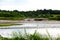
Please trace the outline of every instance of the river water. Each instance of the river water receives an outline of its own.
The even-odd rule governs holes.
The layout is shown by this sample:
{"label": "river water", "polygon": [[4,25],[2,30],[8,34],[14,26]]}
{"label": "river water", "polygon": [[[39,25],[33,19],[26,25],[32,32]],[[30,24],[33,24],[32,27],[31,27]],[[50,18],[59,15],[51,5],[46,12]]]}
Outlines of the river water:
{"label": "river water", "polygon": [[[47,34],[47,30],[52,37],[58,37],[60,35],[60,22],[46,22],[46,21],[40,21],[40,22],[24,22],[24,23],[22,23],[23,25],[8,26],[11,27],[10,29],[9,28],[5,29],[4,28],[2,29],[0,28],[0,35],[4,36],[4,37],[11,37],[13,32],[21,32],[22,34],[24,34],[24,29],[26,29],[26,31],[27,33],[33,34],[36,29],[38,33],[42,34],[42,35],[49,35]],[[14,27],[17,27],[17,28],[14,28]],[[18,23],[19,24],[19,23]],[[21,23],[20,24],[21,24]],[[13,28],[12,27],[13,27]]]}

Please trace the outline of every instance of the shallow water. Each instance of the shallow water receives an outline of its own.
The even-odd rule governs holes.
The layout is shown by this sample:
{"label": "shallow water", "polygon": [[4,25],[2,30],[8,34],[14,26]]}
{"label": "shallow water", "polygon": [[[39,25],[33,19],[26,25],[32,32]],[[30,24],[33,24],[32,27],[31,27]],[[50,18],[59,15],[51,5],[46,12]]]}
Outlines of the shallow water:
{"label": "shallow water", "polygon": [[[27,33],[33,34],[36,29],[37,31],[38,32],[43,35],[48,35],[46,31],[50,32],[49,33],[52,37],[56,37],[60,35],[60,21],[59,23],[57,22],[58,23],[54,22],[56,23],[52,22],[47,23],[49,22],[45,22],[41,21],[43,22],[32,22],[30,23],[26,22],[28,23],[23,23],[23,25],[10,26],[8,27],[19,27],[15,29],[14,28],[12,29],[0,29],[0,34],[5,37],[11,37],[13,32],[19,32],[20,31],[23,35],[24,33],[24,28],[25,28]],[[23,28],[20,28],[21,27]],[[28,27],[29,27],[29,28],[28,29]],[[33,28],[34,27],[36,28]]]}
{"label": "shallow water", "polygon": [[[41,28],[43,29],[26,29],[26,32],[30,34],[33,34],[35,30],[37,30],[37,32],[43,35],[47,35],[47,30],[51,36],[54,37],[58,37],[56,36],[60,35],[60,28],[52,28],[54,29],[50,28]],[[13,32],[19,32],[20,31],[23,35],[24,33],[24,29],[0,29],[0,34],[5,37],[11,37]]]}

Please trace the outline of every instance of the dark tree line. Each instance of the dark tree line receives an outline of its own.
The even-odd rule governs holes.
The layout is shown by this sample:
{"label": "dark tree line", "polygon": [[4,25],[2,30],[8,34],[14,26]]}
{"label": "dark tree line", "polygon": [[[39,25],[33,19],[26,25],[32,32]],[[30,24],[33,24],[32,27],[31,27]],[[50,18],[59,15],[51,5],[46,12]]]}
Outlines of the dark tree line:
{"label": "dark tree line", "polygon": [[7,10],[9,11],[5,10],[0,10],[0,17],[13,17],[26,18],[43,18],[56,19],[60,19],[60,10],[56,10],[48,9],[50,10],[45,9],[44,10],[40,10],[32,11],[21,11],[15,10],[11,11]]}

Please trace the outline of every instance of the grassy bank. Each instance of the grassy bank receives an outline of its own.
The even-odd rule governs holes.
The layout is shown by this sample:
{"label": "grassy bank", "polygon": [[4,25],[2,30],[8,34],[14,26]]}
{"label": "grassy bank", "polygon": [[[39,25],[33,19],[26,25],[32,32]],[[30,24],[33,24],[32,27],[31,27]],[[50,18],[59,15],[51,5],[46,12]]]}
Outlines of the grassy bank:
{"label": "grassy bank", "polygon": [[13,17],[9,16],[11,17],[0,17],[0,20],[23,20],[27,18],[46,18],[48,20],[60,20],[60,14],[40,14],[39,16],[41,17],[28,17],[30,16],[26,17],[25,16],[23,17],[16,17],[18,16]]}
{"label": "grassy bank", "polygon": [[0,17],[0,20],[24,20],[26,18],[14,17]]}
{"label": "grassy bank", "polygon": [[20,24],[0,24],[1,27],[5,26],[9,26],[18,25],[22,25]]}

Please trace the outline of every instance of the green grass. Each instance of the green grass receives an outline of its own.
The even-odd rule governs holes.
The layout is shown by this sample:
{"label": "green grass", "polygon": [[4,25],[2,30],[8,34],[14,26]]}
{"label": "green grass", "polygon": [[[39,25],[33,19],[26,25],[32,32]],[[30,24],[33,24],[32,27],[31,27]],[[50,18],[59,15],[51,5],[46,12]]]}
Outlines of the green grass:
{"label": "green grass", "polygon": [[18,25],[22,25],[20,24],[0,24],[0,26],[9,26]]}
{"label": "green grass", "polygon": [[26,18],[14,17],[0,17],[0,20],[24,20]]}

